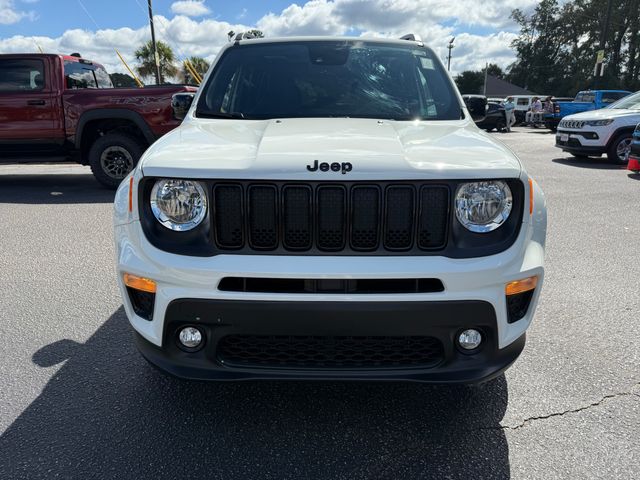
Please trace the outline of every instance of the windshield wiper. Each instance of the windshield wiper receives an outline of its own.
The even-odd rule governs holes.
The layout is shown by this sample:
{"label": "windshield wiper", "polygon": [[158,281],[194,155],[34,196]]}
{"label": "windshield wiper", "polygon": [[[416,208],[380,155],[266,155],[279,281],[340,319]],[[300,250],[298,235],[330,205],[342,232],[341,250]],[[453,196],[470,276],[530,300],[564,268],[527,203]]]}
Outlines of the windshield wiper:
{"label": "windshield wiper", "polygon": [[223,112],[196,112],[197,116],[203,118],[214,118],[237,119],[245,119],[244,114],[239,112],[229,112],[231,113]]}

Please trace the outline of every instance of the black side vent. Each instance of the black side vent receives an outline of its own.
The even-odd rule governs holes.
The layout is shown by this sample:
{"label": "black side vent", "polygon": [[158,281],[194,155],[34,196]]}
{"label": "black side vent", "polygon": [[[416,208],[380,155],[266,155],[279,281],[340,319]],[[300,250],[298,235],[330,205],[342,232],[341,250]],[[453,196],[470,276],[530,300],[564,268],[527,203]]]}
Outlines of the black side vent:
{"label": "black side vent", "polygon": [[220,248],[241,248],[243,245],[243,214],[242,187],[238,185],[229,185],[219,184],[214,189],[214,202],[215,234],[216,242]]}
{"label": "black side vent", "polygon": [[307,250],[311,248],[312,234],[312,214],[311,203],[312,195],[311,188],[306,186],[285,186],[283,190],[284,218],[284,244],[285,248],[293,250]]}
{"label": "black side vent", "polygon": [[386,195],[385,216],[385,226],[384,247],[390,250],[407,250],[411,248],[413,243],[414,193],[413,187],[409,186],[392,186],[387,189]]}
{"label": "black side vent", "polygon": [[249,219],[249,241],[252,248],[258,249],[271,250],[276,248],[278,244],[277,194],[276,186],[250,186],[248,196],[249,196],[248,205],[249,209],[248,213]]}

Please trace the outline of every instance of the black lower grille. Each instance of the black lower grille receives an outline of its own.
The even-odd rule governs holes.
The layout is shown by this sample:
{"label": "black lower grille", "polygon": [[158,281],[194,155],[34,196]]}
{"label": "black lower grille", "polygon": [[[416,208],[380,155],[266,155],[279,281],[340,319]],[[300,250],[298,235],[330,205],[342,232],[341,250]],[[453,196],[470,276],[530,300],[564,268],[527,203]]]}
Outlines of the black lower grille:
{"label": "black lower grille", "polygon": [[434,337],[422,336],[393,337],[389,336],[320,336],[250,335],[230,335],[222,338],[217,345],[217,354],[219,361],[229,366],[247,367],[325,369],[410,368],[431,368],[439,364],[444,358],[444,350],[441,342]]}

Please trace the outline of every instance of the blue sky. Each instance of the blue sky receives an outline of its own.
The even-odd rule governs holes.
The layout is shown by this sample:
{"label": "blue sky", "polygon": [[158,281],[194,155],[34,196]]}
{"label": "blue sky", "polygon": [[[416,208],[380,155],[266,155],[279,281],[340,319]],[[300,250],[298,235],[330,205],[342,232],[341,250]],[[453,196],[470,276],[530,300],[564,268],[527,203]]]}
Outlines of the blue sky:
{"label": "blue sky", "polygon": [[[153,0],[158,38],[169,43],[180,58],[196,54],[212,60],[226,40],[226,32],[258,27],[268,36],[313,35],[352,35],[399,36],[408,32],[418,33],[444,60],[448,40],[456,36],[456,47],[453,52],[452,69],[455,73],[469,68],[476,69],[491,61],[505,67],[515,59],[510,45],[517,33],[517,28],[509,17],[513,7],[529,11],[536,6],[537,0],[301,0],[295,3],[290,0]],[[147,0],[0,0],[0,53],[32,51],[39,47],[47,52],[64,53],[79,51],[86,57],[102,63],[112,71],[124,71],[114,52],[117,48],[129,62],[136,62],[132,52],[149,38]]]}
{"label": "blue sky", "polygon": [[[96,30],[95,25],[89,15],[94,19],[99,28],[139,27],[147,23],[147,0],[40,0],[36,2],[26,2],[17,0],[13,2],[17,9],[36,12],[35,20],[24,21],[9,25],[0,25],[0,37],[7,37],[15,35],[36,35],[59,36],[66,30],[77,28]],[[231,22],[242,21],[253,24],[260,18],[270,11],[279,12],[292,3],[290,0],[232,0],[230,1],[209,1],[205,3],[211,11],[209,17],[223,19]],[[154,14],[169,18],[174,15],[171,10],[172,0],[152,0]],[[83,4],[90,15],[84,11]]]}

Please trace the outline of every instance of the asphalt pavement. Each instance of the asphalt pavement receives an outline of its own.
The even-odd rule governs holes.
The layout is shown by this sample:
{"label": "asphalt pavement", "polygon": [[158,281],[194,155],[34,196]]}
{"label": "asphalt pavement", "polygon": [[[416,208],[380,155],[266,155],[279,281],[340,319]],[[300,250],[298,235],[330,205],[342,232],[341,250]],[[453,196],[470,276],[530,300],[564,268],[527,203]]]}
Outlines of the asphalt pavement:
{"label": "asphalt pavement", "polygon": [[200,383],[175,380],[155,371],[137,354],[116,286],[111,215],[113,193],[100,187],[85,167],[74,165],[0,166],[0,479],[223,479],[496,478],[537,479],[638,478],[640,474],[640,178],[601,159],[577,160],[553,148],[553,135],[542,130],[518,129],[510,134],[493,134],[516,152],[546,193],[549,213],[545,286],[523,355],[504,375],[480,387],[434,386],[407,383],[289,382]]}

